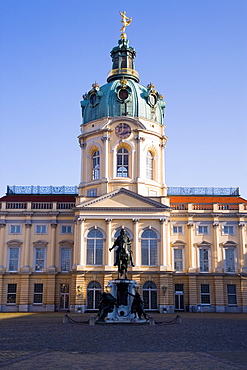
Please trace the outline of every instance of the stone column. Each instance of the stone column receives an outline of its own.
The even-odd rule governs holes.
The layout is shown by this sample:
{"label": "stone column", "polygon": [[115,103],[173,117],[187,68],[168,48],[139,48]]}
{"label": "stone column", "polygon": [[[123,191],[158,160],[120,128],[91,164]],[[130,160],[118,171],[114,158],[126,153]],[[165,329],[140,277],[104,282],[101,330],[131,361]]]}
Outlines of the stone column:
{"label": "stone column", "polygon": [[80,252],[80,224],[79,217],[76,217],[74,221],[74,244],[73,257],[72,266],[72,270],[75,270],[77,265],[79,264],[80,256],[79,258]]}
{"label": "stone column", "polygon": [[22,273],[29,273],[30,271],[30,254],[31,244],[30,246],[31,238],[31,227],[32,225],[30,220],[27,220],[25,224],[25,241],[23,244],[23,258],[21,264],[22,267],[21,270]]}
{"label": "stone column", "polygon": [[220,275],[216,275],[215,278],[215,308],[216,312],[225,312],[224,297],[224,289],[223,280],[223,276]]}
{"label": "stone column", "polygon": [[20,284],[18,284],[18,289],[20,289],[20,296],[19,307],[19,311],[24,312],[28,312],[29,292],[29,279],[30,275],[28,274],[22,274],[21,277]]}
{"label": "stone column", "polygon": [[222,252],[219,245],[219,223],[218,221],[214,221],[213,225],[214,229],[214,240],[212,254],[212,271],[215,272],[222,272],[223,266],[222,267],[223,259]]}
{"label": "stone column", "polygon": [[104,152],[102,157],[105,159],[104,162],[104,173],[100,174],[100,178],[102,178],[102,177],[106,179],[109,178],[109,154],[108,145],[110,138],[107,136],[103,136],[101,139],[104,144]]}
{"label": "stone column", "polygon": [[56,231],[57,225],[56,221],[53,221],[51,224],[51,241],[48,252],[48,272],[55,272],[56,270],[55,263],[56,245]]}
{"label": "stone column", "polygon": [[47,276],[46,287],[46,311],[55,311],[55,274],[50,274]]}
{"label": "stone column", "polygon": [[239,248],[238,268],[239,272],[247,272],[247,264],[245,252],[245,229],[245,223],[243,222],[239,222],[239,245],[238,250]]}
{"label": "stone column", "polygon": [[196,276],[194,275],[189,275],[188,279],[189,287],[189,303],[190,311],[192,310],[192,306],[196,306],[197,304],[197,293]]}
{"label": "stone column", "polygon": [[161,235],[159,254],[159,260],[158,265],[159,263],[160,267],[163,267],[167,265],[166,251],[166,247],[165,230],[165,219],[163,218],[161,219],[160,220],[160,237]]}
{"label": "stone column", "polygon": [[139,219],[133,219],[133,240],[132,246],[133,254],[133,259],[134,265],[139,267],[141,264],[141,248],[139,248],[139,242],[138,244],[139,238],[139,229],[138,225]]}
{"label": "stone column", "polygon": [[[160,177],[158,181],[160,181],[162,184],[162,186],[166,186],[165,173],[165,150],[166,144],[167,143],[164,142],[160,143],[161,151],[161,158],[159,172],[160,170]],[[158,176],[157,177],[158,179]]]}
{"label": "stone column", "polygon": [[86,143],[85,143],[82,141],[79,142],[79,143],[81,150],[81,179],[80,183],[83,184],[87,182],[87,179],[85,177],[87,172],[88,171],[84,170],[85,165],[84,160],[85,162],[85,154],[83,150],[84,149],[86,148]]}
{"label": "stone column", "polygon": [[0,224],[0,245],[2,249],[2,251],[0,253],[0,274],[4,273],[6,266],[6,257],[4,251],[6,249],[5,246],[5,228],[6,224],[3,220]]}
{"label": "stone column", "polygon": [[247,313],[247,277],[245,276],[241,276],[241,287],[242,303],[243,306],[242,311],[243,313]]}
{"label": "stone column", "polygon": [[[140,137],[138,133],[136,137],[135,136],[136,144],[136,151],[135,155],[136,159],[136,169],[137,179],[138,179],[145,176],[144,175],[141,170],[141,160],[142,156],[141,149],[141,142],[144,142],[145,140],[145,138],[144,137]],[[134,156],[134,153],[133,154]],[[146,161],[146,158],[145,159]]]}
{"label": "stone column", "polygon": [[[80,243],[78,244],[79,254],[79,265],[81,266],[85,266],[86,264],[86,254],[85,237],[85,219],[80,218],[80,221],[78,220],[80,223]],[[78,265],[78,260],[77,263]]]}
{"label": "stone column", "polygon": [[112,245],[111,234],[111,225],[112,219],[105,219],[106,223],[106,239],[104,255],[104,259],[103,264],[107,265],[105,266],[110,266],[112,267],[114,263],[114,251],[109,251],[109,247],[110,249]]}
{"label": "stone column", "polygon": [[186,245],[185,250],[186,257],[185,258],[185,267],[187,271],[193,271],[193,270],[195,267],[195,260],[194,245],[193,240],[194,242],[193,233],[193,225],[194,227],[193,221],[189,221],[187,227],[188,225],[188,245]]}

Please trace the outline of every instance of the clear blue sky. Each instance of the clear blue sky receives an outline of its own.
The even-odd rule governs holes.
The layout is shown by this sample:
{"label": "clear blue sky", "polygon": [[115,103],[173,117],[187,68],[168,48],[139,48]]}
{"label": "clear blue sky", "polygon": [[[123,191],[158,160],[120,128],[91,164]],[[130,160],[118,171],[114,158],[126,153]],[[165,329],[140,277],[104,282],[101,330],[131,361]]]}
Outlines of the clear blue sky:
{"label": "clear blue sky", "polygon": [[247,130],[246,126],[247,110],[247,0],[162,0],[158,1],[134,0],[130,1],[106,0],[1,0],[0,39],[1,56],[0,67],[1,76],[0,99],[0,149],[1,153],[0,180],[0,195],[4,195],[7,185],[78,185],[80,178],[80,151],[77,138],[80,132],[81,115],[79,102],[83,93],[90,90],[92,84],[95,80],[102,86],[106,81],[106,76],[111,67],[110,50],[117,45],[121,26],[119,12],[125,10],[134,20],[126,30],[131,44],[137,51],[136,68],[140,75],[140,83],[146,86],[150,82],[154,83],[158,91],[164,95],[167,106],[165,123],[168,140],[166,152],[166,177],[168,186],[191,186],[240,187],[241,196],[247,197]]}

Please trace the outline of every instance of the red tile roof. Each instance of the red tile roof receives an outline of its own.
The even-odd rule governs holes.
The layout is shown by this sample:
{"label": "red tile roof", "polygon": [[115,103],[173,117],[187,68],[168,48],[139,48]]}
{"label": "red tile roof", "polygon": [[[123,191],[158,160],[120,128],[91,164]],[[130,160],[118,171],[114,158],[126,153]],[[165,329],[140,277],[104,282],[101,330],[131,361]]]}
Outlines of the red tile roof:
{"label": "red tile roof", "polygon": [[209,204],[216,203],[220,203],[220,204],[224,203],[228,204],[233,203],[247,203],[247,200],[238,196],[169,196],[171,204],[176,203],[211,203]]}

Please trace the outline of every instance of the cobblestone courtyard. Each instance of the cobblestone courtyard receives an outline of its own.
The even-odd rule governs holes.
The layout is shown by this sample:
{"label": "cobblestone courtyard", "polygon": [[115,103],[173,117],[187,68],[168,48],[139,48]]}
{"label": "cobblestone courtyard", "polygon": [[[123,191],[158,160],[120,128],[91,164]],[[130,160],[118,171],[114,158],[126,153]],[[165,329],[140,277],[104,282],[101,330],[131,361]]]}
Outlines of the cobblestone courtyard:
{"label": "cobblestone courtyard", "polygon": [[107,324],[91,326],[85,323],[89,318],[91,314],[68,314],[72,318],[80,323],[63,323],[64,313],[32,313],[20,314],[0,313],[0,367],[7,369],[114,369],[123,368],[128,369],[247,369],[247,314],[227,314],[181,313],[182,324],[168,324],[177,316],[168,314],[152,314],[159,325],[154,326],[144,325],[105,325]]}

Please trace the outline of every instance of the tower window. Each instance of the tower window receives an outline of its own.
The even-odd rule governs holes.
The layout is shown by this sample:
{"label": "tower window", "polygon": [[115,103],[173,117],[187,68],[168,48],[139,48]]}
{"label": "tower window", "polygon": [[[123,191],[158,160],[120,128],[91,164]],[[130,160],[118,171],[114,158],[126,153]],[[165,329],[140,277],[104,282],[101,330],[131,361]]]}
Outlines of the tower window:
{"label": "tower window", "polygon": [[122,148],[117,151],[117,177],[128,177],[129,167],[129,153],[127,149],[123,148]]}
{"label": "tower window", "polygon": [[153,156],[151,152],[149,151],[147,151],[146,160],[146,175],[147,179],[153,180]]}
{"label": "tower window", "polygon": [[99,151],[95,151],[93,154],[92,158],[93,164],[93,180],[96,180],[100,178],[100,155]]}

